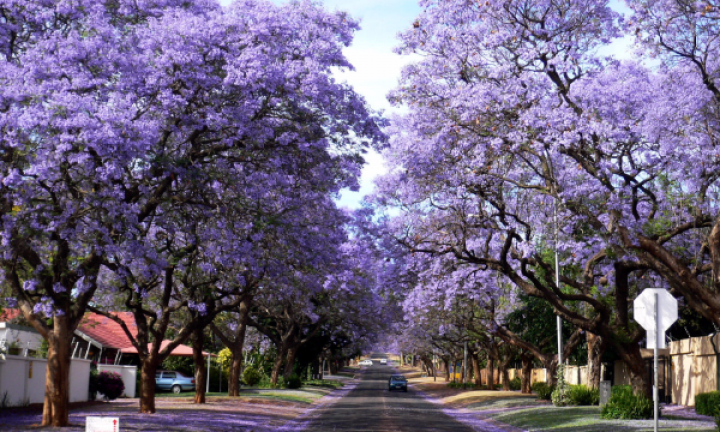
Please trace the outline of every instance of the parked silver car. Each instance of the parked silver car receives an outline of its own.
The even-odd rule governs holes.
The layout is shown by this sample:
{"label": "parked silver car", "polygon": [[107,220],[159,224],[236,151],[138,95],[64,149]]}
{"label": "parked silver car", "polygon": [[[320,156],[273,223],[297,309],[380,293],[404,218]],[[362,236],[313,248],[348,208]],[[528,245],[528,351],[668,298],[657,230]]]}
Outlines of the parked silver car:
{"label": "parked silver car", "polygon": [[161,390],[169,390],[176,394],[178,394],[184,391],[195,391],[195,379],[192,377],[188,377],[179,372],[173,371],[156,371],[156,389]]}

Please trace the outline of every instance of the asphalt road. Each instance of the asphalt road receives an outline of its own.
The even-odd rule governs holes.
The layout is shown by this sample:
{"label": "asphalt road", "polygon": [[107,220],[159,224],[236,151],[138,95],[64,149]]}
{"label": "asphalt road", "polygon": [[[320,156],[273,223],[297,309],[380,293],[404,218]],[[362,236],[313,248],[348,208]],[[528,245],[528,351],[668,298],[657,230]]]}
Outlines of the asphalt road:
{"label": "asphalt road", "polygon": [[[442,412],[441,407],[426,400],[416,393],[410,385],[407,393],[398,391],[389,392],[387,386],[389,377],[394,370],[392,366],[381,365],[377,360],[372,366],[367,367],[356,387],[340,400],[324,409],[307,427],[305,431],[389,432],[416,431],[437,431],[470,432],[477,431],[455,420]],[[374,354],[373,359],[383,359],[386,355]]]}

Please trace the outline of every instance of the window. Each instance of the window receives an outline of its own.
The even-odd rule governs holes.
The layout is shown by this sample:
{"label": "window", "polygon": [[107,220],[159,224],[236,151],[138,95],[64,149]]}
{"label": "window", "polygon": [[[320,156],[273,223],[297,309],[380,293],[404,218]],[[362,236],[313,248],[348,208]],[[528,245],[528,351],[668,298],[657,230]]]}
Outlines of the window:
{"label": "window", "polygon": [[163,374],[163,378],[174,379],[176,378],[176,373],[174,372],[166,372]]}
{"label": "window", "polygon": [[160,379],[161,377],[161,372],[157,372],[156,375],[156,379]]}

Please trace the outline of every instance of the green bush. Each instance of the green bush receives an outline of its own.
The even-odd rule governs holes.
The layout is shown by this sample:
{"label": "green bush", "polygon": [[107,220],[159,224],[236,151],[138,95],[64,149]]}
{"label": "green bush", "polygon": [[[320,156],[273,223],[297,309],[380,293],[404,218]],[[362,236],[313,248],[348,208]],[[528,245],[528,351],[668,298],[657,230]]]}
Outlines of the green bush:
{"label": "green bush", "polygon": [[544,400],[551,400],[551,395],[555,388],[554,386],[550,386],[543,382],[538,382],[532,385],[532,391],[537,394],[538,398]]}
{"label": "green bush", "polygon": [[289,389],[298,389],[302,386],[302,382],[301,377],[296,374],[292,374],[286,381],[285,379],[285,386]]}
{"label": "green bush", "polygon": [[569,405],[577,405],[582,406],[599,405],[599,389],[592,389],[584,385],[571,385],[567,394],[568,402]]}
{"label": "green bush", "polygon": [[244,370],[243,375],[243,381],[246,385],[251,386],[255,386],[260,382],[262,378],[262,374],[253,366],[249,366]]}
{"label": "green bush", "polygon": [[696,395],[695,400],[695,404],[696,413],[703,415],[714,416],[716,408],[720,406],[720,391],[712,391],[714,392],[703,393]]}
{"label": "green bush", "polygon": [[118,373],[106,371],[102,371],[98,373],[96,385],[97,391],[103,394],[108,401],[116,399],[122,395],[125,389],[124,384],[121,377]]}
{"label": "green bush", "polygon": [[456,381],[452,381],[448,383],[448,387],[454,389],[474,389],[475,387],[474,383],[469,382],[467,383],[463,383]]}
{"label": "green bush", "polygon": [[720,432],[720,406],[717,406],[715,412],[715,420],[717,427],[718,432]]}
{"label": "green bush", "polygon": [[520,390],[522,385],[521,379],[520,377],[516,377],[510,381],[509,384],[511,390]]}
{"label": "green bush", "polygon": [[606,405],[601,409],[601,417],[605,419],[648,419],[653,417],[654,413],[654,408],[652,400],[646,397],[645,394],[634,394],[631,386],[614,386],[612,390],[610,399]]}

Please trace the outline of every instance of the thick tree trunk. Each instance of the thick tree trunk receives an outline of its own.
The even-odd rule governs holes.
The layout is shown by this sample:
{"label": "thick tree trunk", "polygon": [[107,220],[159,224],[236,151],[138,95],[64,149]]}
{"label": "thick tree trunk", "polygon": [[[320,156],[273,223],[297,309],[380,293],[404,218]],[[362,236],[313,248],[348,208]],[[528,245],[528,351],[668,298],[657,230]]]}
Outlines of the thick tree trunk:
{"label": "thick tree trunk", "polygon": [[510,389],[510,383],[509,374],[507,366],[509,362],[509,357],[501,361],[499,366],[502,382],[502,387],[504,391],[509,391]]}
{"label": "thick tree trunk", "polygon": [[595,335],[589,332],[586,332],[586,337],[588,348],[588,387],[598,390],[601,378],[601,359],[605,351],[607,345],[601,336]]}
{"label": "thick tree trunk", "polygon": [[156,412],[155,403],[155,378],[157,369],[157,365],[155,359],[151,357],[143,360],[141,366],[141,381],[140,402],[139,412],[145,414],[152,414]]}
{"label": "thick tree trunk", "polygon": [[546,383],[551,386],[555,385],[557,381],[557,365],[558,367],[557,359],[557,355],[547,355],[543,360],[543,364],[547,372],[547,376]]}
{"label": "thick tree trunk", "polygon": [[337,362],[336,360],[330,360],[328,364],[329,366],[330,374],[332,375],[336,375],[338,371]]}
{"label": "thick tree trunk", "polygon": [[206,387],[207,371],[202,349],[204,345],[205,334],[202,328],[197,328],[193,333],[192,341],[193,345],[193,356],[195,371],[195,391],[194,404],[206,404]]}
{"label": "thick tree trunk", "polygon": [[449,362],[447,358],[444,358],[443,361],[445,372],[445,381],[448,382],[450,381],[450,373]]}
{"label": "thick tree trunk", "polygon": [[528,355],[523,354],[521,355],[522,363],[521,394],[531,394],[532,380],[532,357]]}
{"label": "thick tree trunk", "polygon": [[472,369],[473,367],[474,375],[474,382],[476,386],[481,386],[482,384],[482,376],[477,355],[471,355]]}
{"label": "thick tree trunk", "polygon": [[294,371],[295,361],[296,356],[300,346],[293,346],[287,350],[287,352],[284,373],[284,378],[287,379],[292,375]]}
{"label": "thick tree trunk", "polygon": [[48,344],[48,355],[42,425],[46,426],[63,427],[68,426],[69,416],[69,378],[71,354],[72,331],[70,321],[66,316],[55,315],[52,329],[49,333]]}
{"label": "thick tree trunk", "polygon": [[235,350],[231,351],[232,355],[231,359],[230,370],[228,395],[234,397],[239,396],[240,386],[240,382],[243,364],[242,349],[239,351]]}

